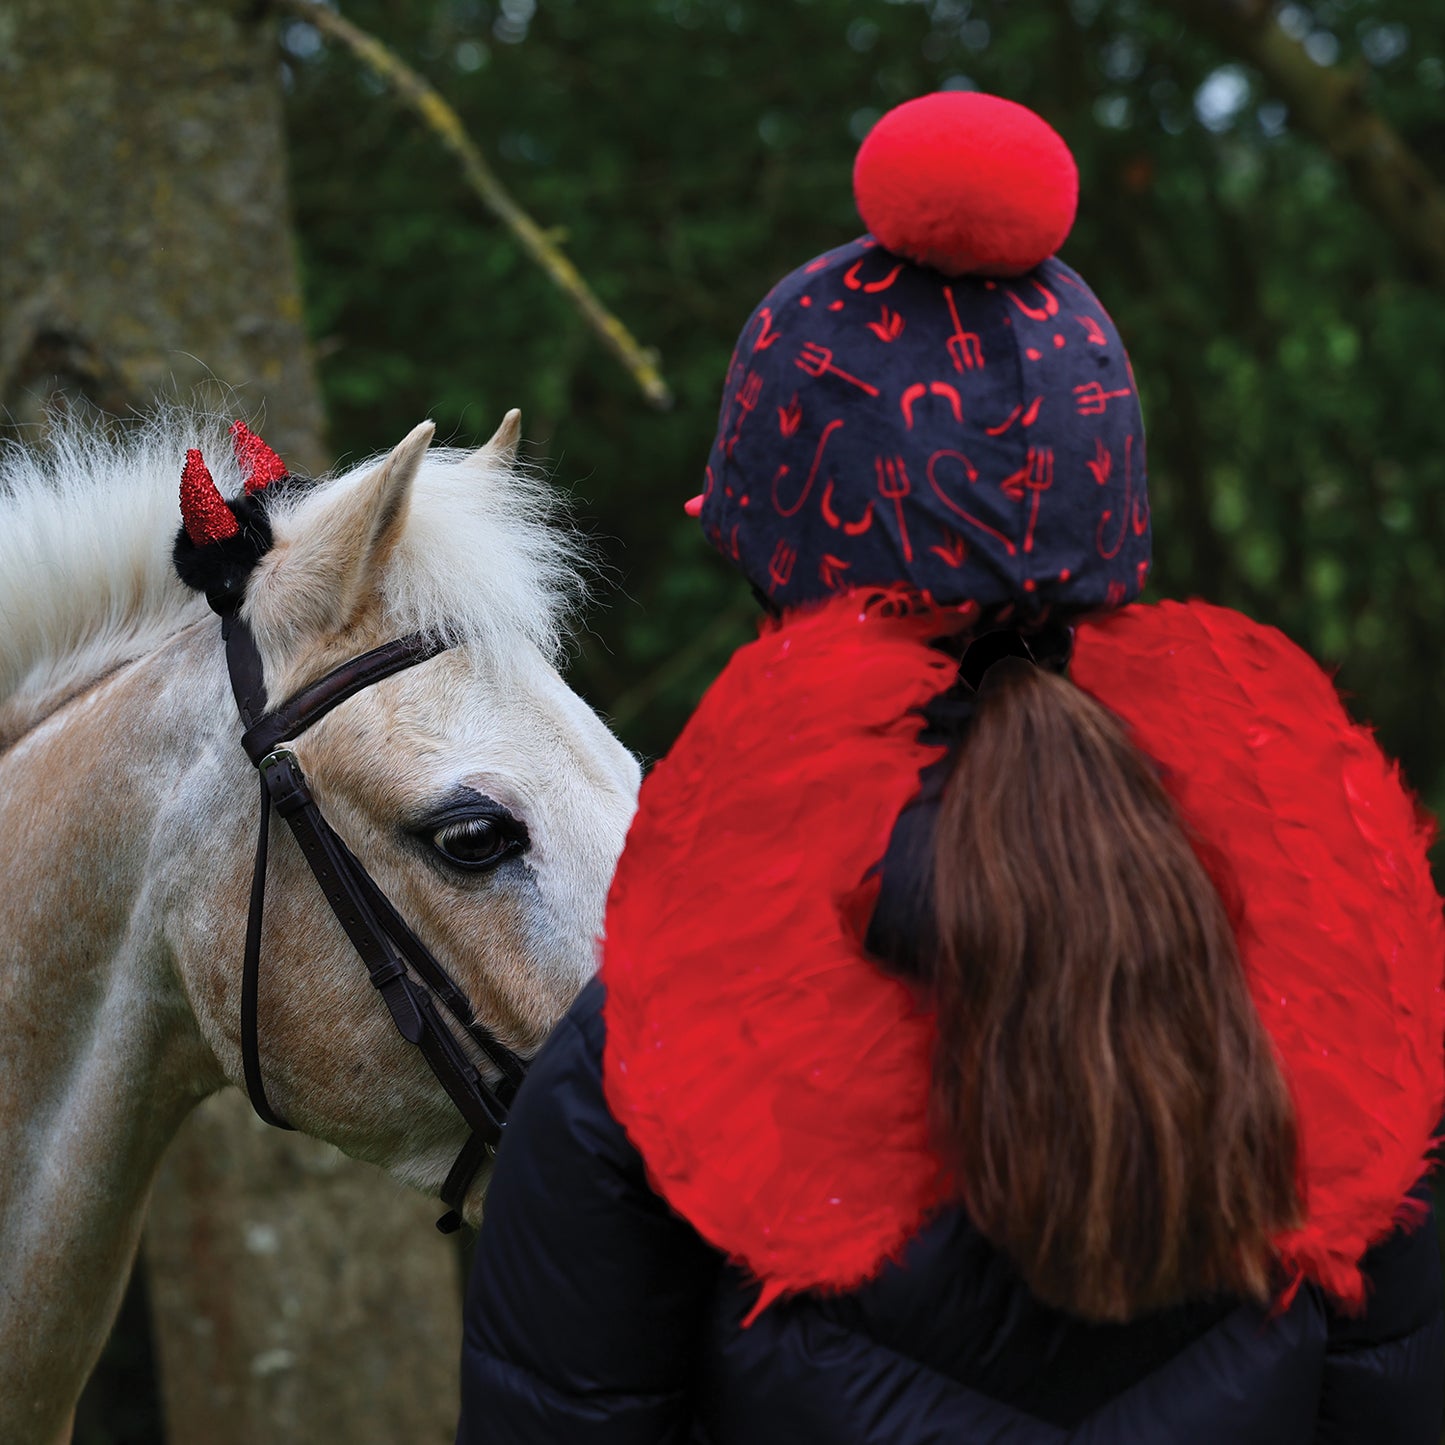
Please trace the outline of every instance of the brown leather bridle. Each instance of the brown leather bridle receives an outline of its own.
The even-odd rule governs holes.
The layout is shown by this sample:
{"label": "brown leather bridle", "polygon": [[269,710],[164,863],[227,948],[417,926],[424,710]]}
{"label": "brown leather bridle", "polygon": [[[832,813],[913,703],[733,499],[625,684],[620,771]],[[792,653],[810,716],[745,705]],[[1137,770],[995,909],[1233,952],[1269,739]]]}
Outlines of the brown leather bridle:
{"label": "brown leather bridle", "polygon": [[526,1072],[524,1062],[477,1020],[468,997],[397,912],[377,883],[321,814],[294,753],[286,745],[344,701],[382,679],[431,659],[452,644],[429,634],[402,637],[348,661],[273,709],[268,706],[261,659],[249,626],[227,602],[211,600],[221,616],[231,686],[245,730],[241,743],[260,776],[260,817],[242,974],[241,1039],[245,1086],[257,1115],[277,1128],[293,1128],[270,1105],[264,1089],[258,1045],[258,987],[270,813],[273,807],[289,826],[330,907],[358,953],[402,1037],[416,1047],[472,1131],[442,1185],[441,1198],[450,1207],[437,1225],[446,1234],[461,1226],[460,1210],[470,1182],[500,1141],[509,1105]]}

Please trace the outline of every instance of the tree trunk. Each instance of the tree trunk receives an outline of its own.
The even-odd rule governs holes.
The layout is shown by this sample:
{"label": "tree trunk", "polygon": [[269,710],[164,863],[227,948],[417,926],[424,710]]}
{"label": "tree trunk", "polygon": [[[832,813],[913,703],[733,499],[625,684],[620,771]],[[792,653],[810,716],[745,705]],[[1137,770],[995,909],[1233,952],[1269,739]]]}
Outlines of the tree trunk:
{"label": "tree trunk", "polygon": [[456,1431],[460,1306],[455,1251],[432,1227],[442,1209],[317,1141],[282,1135],[257,1119],[240,1093],[229,1091],[203,1106],[173,1147],[156,1191],[146,1244],[161,1357],[168,1436],[173,1445],[304,1445],[450,1445]]}
{"label": "tree trunk", "polygon": [[[285,192],[278,70],[273,38],[256,5],[208,0],[0,0],[0,414],[17,423],[37,420],[48,397],[81,395],[116,413],[200,388],[228,412],[264,422],[265,436],[299,470],[318,470],[325,460],[319,394],[306,344]],[[325,1146],[264,1128],[236,1093],[201,1108],[179,1137],[157,1183],[146,1248],[170,1442],[174,1445],[311,1445],[322,1440],[443,1445],[453,1434],[459,1314],[455,1251],[430,1229],[436,1208]]]}

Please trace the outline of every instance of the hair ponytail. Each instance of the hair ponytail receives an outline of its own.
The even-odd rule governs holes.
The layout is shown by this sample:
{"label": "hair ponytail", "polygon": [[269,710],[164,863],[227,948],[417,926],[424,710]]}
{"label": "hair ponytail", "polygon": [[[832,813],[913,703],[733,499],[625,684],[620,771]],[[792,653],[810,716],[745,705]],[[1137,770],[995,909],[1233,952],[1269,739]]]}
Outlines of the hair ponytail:
{"label": "hair ponytail", "polygon": [[1153,770],[1111,713],[1063,678],[1011,658],[990,667],[942,802],[934,851],[938,954],[932,971],[939,1021],[932,1096],[934,1135],[979,1230],[1009,1255],[1038,1299],[1086,1317],[1114,1321],[1204,1293],[1268,1296],[1274,1235],[1298,1221],[1295,1127],[1290,1097],[1248,993],[1227,911]]}

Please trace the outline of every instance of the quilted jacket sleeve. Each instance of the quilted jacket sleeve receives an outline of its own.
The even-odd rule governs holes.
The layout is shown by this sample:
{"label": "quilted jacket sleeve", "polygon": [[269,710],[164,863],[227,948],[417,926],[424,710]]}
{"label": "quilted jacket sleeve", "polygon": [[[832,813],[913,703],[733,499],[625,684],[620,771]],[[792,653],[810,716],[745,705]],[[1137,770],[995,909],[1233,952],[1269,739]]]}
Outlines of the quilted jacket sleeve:
{"label": "quilted jacket sleeve", "polygon": [[490,1190],[466,1302],[459,1445],[674,1445],[688,1440],[692,1370],[700,1322],[718,1267],[718,1257],[647,1186],[641,1161],[605,1105],[601,1081],[603,989],[591,984],[542,1049],[516,1102]]}
{"label": "quilted jacket sleeve", "polygon": [[[1445,1308],[1442,1303],[1440,1244],[1432,1210],[1418,1227],[1400,1231],[1370,1252],[1363,1265],[1370,1289],[1363,1315],[1349,1316],[1331,1311],[1328,1316],[1328,1340],[1315,1445],[1355,1445],[1366,1440],[1381,1445],[1438,1445],[1445,1417]],[[1418,1195],[1428,1204],[1429,1194]]]}

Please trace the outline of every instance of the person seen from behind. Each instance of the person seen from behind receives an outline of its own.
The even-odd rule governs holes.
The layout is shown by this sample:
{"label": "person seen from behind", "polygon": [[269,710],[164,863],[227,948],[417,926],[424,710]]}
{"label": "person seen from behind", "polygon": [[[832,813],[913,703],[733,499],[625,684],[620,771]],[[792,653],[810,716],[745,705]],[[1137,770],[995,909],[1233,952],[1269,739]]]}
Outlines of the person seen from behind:
{"label": "person seen from behind", "polygon": [[752,583],[768,610],[757,641],[739,649],[647,783],[609,901],[601,972],[545,1046],[519,1096],[489,1196],[466,1307],[461,1445],[519,1442],[897,1445],[1438,1445],[1445,1403],[1445,1308],[1425,1170],[1445,1102],[1445,932],[1426,857],[1431,831],[1368,731],[1351,723],[1324,673],[1277,631],[1205,602],[1139,604],[1151,555],[1143,430],[1132,372],[1108,313],[1056,253],[1074,220],[1078,177],[1064,142],[1035,114],[997,97],[947,92],[907,103],[882,118],[858,153],[854,189],[868,234],[812,260],[774,285],[741,331],[697,513],[705,535]]}

